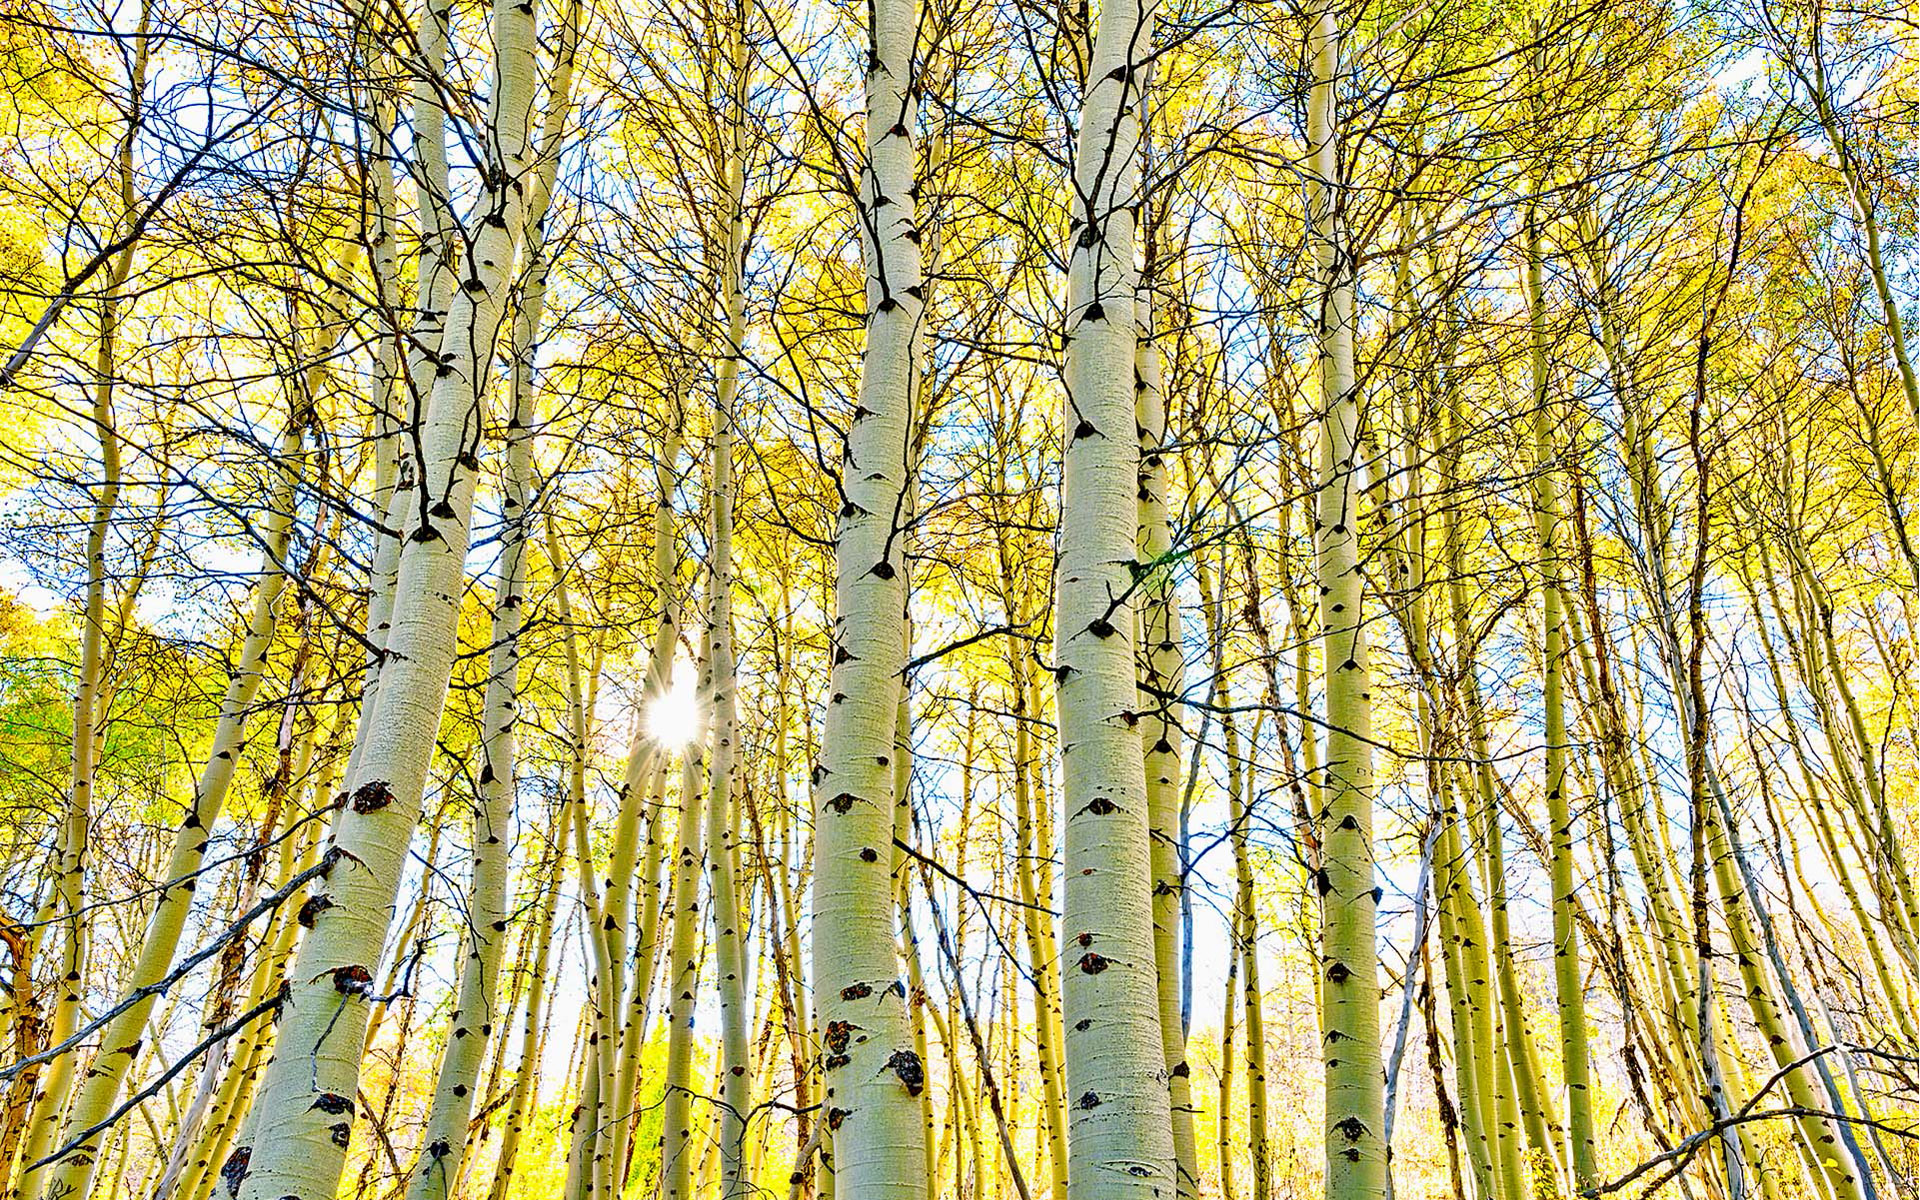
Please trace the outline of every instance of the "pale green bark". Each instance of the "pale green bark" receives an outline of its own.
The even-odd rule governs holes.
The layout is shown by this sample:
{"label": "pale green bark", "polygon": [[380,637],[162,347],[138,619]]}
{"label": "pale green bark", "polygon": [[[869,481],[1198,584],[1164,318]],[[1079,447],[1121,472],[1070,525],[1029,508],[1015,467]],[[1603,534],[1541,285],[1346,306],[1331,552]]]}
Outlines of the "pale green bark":
{"label": "pale green bark", "polygon": [[1324,775],[1324,865],[1319,882],[1325,913],[1321,955],[1327,1200],[1379,1200],[1387,1191],[1376,937],[1376,893],[1372,839],[1373,775],[1371,747],[1372,726],[1359,554],[1359,417],[1354,370],[1354,264],[1338,215],[1342,175],[1335,89],[1342,68],[1337,10],[1325,7],[1312,15],[1308,43],[1311,78],[1308,129],[1308,221],[1320,289],[1317,299],[1322,414],[1321,465],[1316,521],[1327,724]]}
{"label": "pale green bark", "polygon": [[554,921],[567,854],[566,847],[575,807],[563,798],[549,854],[551,861],[542,883],[532,954],[528,967],[525,1004],[521,1016],[520,1060],[511,1089],[495,1170],[488,1194],[489,1200],[505,1200],[529,1119],[537,1101],[542,1030]]}
{"label": "pale green bark", "polygon": [[1137,556],[1145,571],[1140,612],[1140,730],[1144,752],[1151,845],[1154,944],[1162,1041],[1165,1053],[1175,1154],[1177,1196],[1196,1196],[1200,1186],[1186,1039],[1181,1018],[1180,927],[1184,884],[1180,827],[1180,729],[1171,712],[1183,685],[1178,600],[1172,574],[1172,548],[1166,498],[1168,479],[1162,449],[1168,438],[1162,350],[1155,342],[1152,288],[1142,287],[1138,301],[1137,425],[1140,446]]}
{"label": "pale green bark", "polygon": [[1134,428],[1137,360],[1136,210],[1141,198],[1139,100],[1153,28],[1152,0],[1112,0],[1102,5],[1087,75],[1074,158],[1068,267],[1066,387],[1055,646],[1060,737],[1065,880],[1063,976],[1070,1196],[1073,1200],[1165,1196],[1177,1190],[1176,1169],[1155,953],[1150,801],[1137,714],[1134,601],[1139,447]]}
{"label": "pale green bark", "polygon": [[721,1014],[719,1069],[719,1145],[722,1200],[738,1200],[753,1190],[746,1160],[747,1119],[753,1092],[748,1037],[750,998],[747,991],[744,933],[735,873],[739,827],[732,792],[737,729],[735,659],[732,630],[734,486],[733,475],[734,411],[746,331],[743,258],[746,251],[744,129],[747,85],[745,7],[739,6],[726,33],[732,108],[726,130],[726,218],[720,274],[726,340],[718,367],[710,448],[709,625],[708,687],[704,691],[712,706],[710,773],[706,813],[710,902]]}
{"label": "pale green bark", "polygon": [[668,1012],[668,1046],[663,1070],[664,1090],[660,1162],[659,1200],[692,1200],[699,1148],[693,1141],[694,1126],[692,1065],[694,1012],[700,969],[700,932],[699,889],[705,845],[706,814],[702,794],[698,745],[689,745],[683,752],[679,789],[680,811],[671,867],[670,940],[667,948]]}
{"label": "pale green bark", "polygon": [[1042,813],[1033,796],[1033,778],[1036,765],[1030,723],[1037,718],[1037,695],[1031,683],[1026,657],[1017,646],[1011,653],[1014,735],[1013,786],[1017,843],[1016,874],[1022,905],[1022,924],[1034,992],[1036,1051],[1045,1116],[1045,1133],[1050,1189],[1055,1200],[1065,1200],[1068,1177],[1068,1157],[1065,1130],[1067,1119],[1060,1048],[1063,1039],[1059,1003],[1058,947],[1051,915],[1052,890],[1050,878],[1045,881],[1036,860],[1052,851],[1037,835]]}
{"label": "pale green bark", "polygon": [[[222,701],[211,747],[164,868],[163,882],[133,966],[121,987],[130,996],[159,982],[170,970],[194,899],[201,863],[245,746],[245,727],[263,677],[276,626],[276,607],[286,581],[286,555],[292,531],[307,413],[295,410],[281,439],[274,468],[276,477],[261,526],[262,560],[252,592],[247,629]],[[150,991],[117,1014],[99,1031],[99,1051],[77,1090],[59,1140],[61,1157],[45,1174],[44,1190],[48,1197],[85,1196],[90,1186],[104,1131],[85,1133],[104,1120],[119,1098],[121,1087],[142,1045],[144,1030],[160,995]]]}
{"label": "pale green bark", "polygon": [[1516,1171],[1508,1175],[1509,1166],[1517,1167],[1517,1157],[1510,1153],[1514,1138],[1497,1138],[1493,1076],[1501,1054],[1493,1038],[1488,1001],[1484,946],[1479,944],[1478,922],[1458,815],[1453,806],[1452,790],[1442,777],[1439,787],[1437,820],[1443,824],[1435,846],[1438,920],[1444,950],[1443,963],[1448,993],[1461,1129],[1477,1195],[1484,1200],[1499,1200],[1512,1194],[1510,1189],[1521,1182]]}
{"label": "pale green bark", "polygon": [[895,947],[894,740],[905,655],[905,564],[899,520],[914,509],[910,453],[918,381],[916,346],[924,306],[915,201],[913,49],[920,14],[916,0],[876,0],[869,8],[865,138],[867,160],[858,200],[865,269],[866,335],[858,405],[852,417],[840,470],[841,509],[837,531],[831,677],[815,790],[814,987],[823,1034],[825,1091],[822,1101],[836,1192],[863,1200],[922,1200],[925,1134],[918,1101],[926,1069],[913,1046],[911,1014]]}
{"label": "pale green bark", "polygon": [[276,1057],[265,1072],[257,1111],[275,1136],[252,1148],[251,1172],[240,1189],[241,1200],[332,1200],[350,1140],[373,977],[419,812],[456,650],[457,608],[470,532],[483,392],[511,281],[529,168],[529,124],[536,74],[533,6],[500,0],[493,13],[495,76],[483,150],[490,178],[476,214],[471,255],[452,300],[433,390],[419,435],[421,517],[402,554],[375,715],[368,724],[334,834],[340,860],[327,879],[327,906],[301,949],[281,1021]]}
{"label": "pale green bark", "polygon": [[[129,276],[136,247],[131,242],[112,261],[102,288],[89,392],[93,430],[100,447],[100,480],[94,491],[85,549],[86,582],[81,619],[81,659],[74,693],[70,793],[57,841],[51,918],[59,922],[62,950],[47,1044],[60,1045],[72,1038],[80,1022],[86,953],[86,923],[83,912],[95,774],[103,730],[106,593],[108,585],[107,542],[122,485],[121,442],[113,407],[122,301],[117,294]],[[47,1164],[40,1163],[51,1147],[70,1093],[78,1055],[69,1051],[47,1064],[26,1125],[14,1193],[28,1198],[40,1192]],[[115,156],[120,226],[132,220],[135,209],[134,150],[140,128],[150,46],[148,7],[141,5],[128,88],[127,123]]]}
{"label": "pale green bark", "polygon": [[608,1196],[611,1191],[609,1139],[599,1136],[609,1125],[610,1100],[601,1082],[614,1076],[615,1018],[605,988],[599,983],[610,975],[606,938],[597,935],[605,919],[591,852],[586,780],[599,662],[596,650],[591,686],[586,677],[557,532],[550,513],[546,528],[547,557],[556,576],[552,591],[558,623],[565,632],[562,643],[566,669],[568,712],[568,779],[565,803],[573,818],[560,821],[560,845],[571,834],[583,920],[583,939],[589,948],[592,971],[589,982],[593,1002],[583,1021],[588,1030],[580,1073],[585,1082],[579,1089],[564,1197]]}
{"label": "pale green bark", "polygon": [[[665,800],[670,749],[657,744],[646,716],[671,686],[673,656],[682,615],[676,580],[680,570],[674,501],[685,418],[685,388],[675,386],[655,462],[656,500],[653,523],[652,566],[654,638],[641,697],[642,716],[626,755],[608,871],[601,886],[607,907],[596,936],[605,946],[607,969],[597,980],[598,1003],[614,1018],[612,1071],[601,1081],[599,1096],[609,1107],[610,1124],[595,1124],[595,1154],[607,1164],[617,1193],[629,1182],[633,1102],[652,998],[652,986],[660,948],[661,872],[667,860],[669,815]],[[637,883],[639,915],[629,979],[629,928]],[[644,848],[639,841],[643,819],[646,829]]]}
{"label": "pale green bark", "polygon": [[1598,1184],[1583,983],[1574,910],[1574,831],[1567,795],[1567,740],[1564,699],[1565,642],[1561,610],[1563,587],[1559,564],[1559,506],[1547,356],[1547,331],[1538,215],[1530,210],[1526,216],[1525,286],[1528,304],[1534,462],[1533,499],[1543,620],[1542,654],[1546,789],[1549,826],[1555,980],[1563,1070],[1567,1088],[1568,1136],[1574,1187],[1581,1191]]}

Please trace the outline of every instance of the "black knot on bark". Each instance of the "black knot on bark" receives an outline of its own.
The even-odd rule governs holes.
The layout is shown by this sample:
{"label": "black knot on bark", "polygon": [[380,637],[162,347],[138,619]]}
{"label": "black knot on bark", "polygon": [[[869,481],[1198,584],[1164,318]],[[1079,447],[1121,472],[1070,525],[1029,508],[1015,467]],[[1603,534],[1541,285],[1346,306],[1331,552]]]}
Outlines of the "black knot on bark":
{"label": "black knot on bark", "polygon": [[352,810],[356,813],[365,814],[375,812],[388,806],[395,800],[388,781],[369,781],[354,792],[351,801]]}
{"label": "black knot on bark", "polygon": [[335,990],[344,995],[367,995],[372,989],[372,975],[365,965],[352,964],[337,968],[330,972]]}
{"label": "black knot on bark", "polygon": [[1351,973],[1349,969],[1344,963],[1336,961],[1328,968],[1327,973],[1328,978],[1335,983],[1342,983],[1350,977]]}
{"label": "black knot on bark", "polygon": [[351,1115],[354,1110],[353,1101],[346,1096],[330,1092],[320,1094],[310,1107],[328,1115]]}
{"label": "black knot on bark", "polygon": [[336,902],[327,894],[321,893],[309,897],[301,906],[297,914],[298,923],[305,928],[313,928],[320,913],[337,906]]}
{"label": "black knot on bark", "polygon": [[842,989],[840,994],[842,1000],[849,1001],[866,998],[872,994],[872,989],[869,983],[859,982]]}
{"label": "black knot on bark", "polygon": [[893,1070],[910,1096],[918,1096],[924,1088],[925,1080],[924,1071],[920,1060],[916,1052],[910,1049],[900,1049],[893,1052],[885,1067]]}
{"label": "black knot on bark", "polygon": [[1109,960],[1096,952],[1090,951],[1079,960],[1079,967],[1083,972],[1091,975],[1103,972],[1110,964]]}
{"label": "black knot on bark", "polygon": [[1078,1105],[1083,1110],[1090,1110],[1097,1107],[1101,1102],[1096,1093],[1088,1091],[1079,1098]]}
{"label": "black knot on bark", "polygon": [[237,1197],[243,1183],[248,1174],[252,1148],[243,1146],[236,1149],[228,1158],[220,1170],[220,1176],[227,1189],[230,1196]]}

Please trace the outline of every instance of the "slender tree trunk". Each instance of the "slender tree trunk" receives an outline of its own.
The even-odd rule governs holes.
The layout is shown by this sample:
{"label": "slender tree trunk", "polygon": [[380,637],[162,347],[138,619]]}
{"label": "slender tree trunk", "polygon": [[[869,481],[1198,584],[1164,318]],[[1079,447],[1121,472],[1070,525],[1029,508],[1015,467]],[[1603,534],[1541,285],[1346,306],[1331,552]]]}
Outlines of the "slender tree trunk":
{"label": "slender tree trunk", "polygon": [[894,742],[905,652],[905,566],[900,519],[913,510],[910,453],[919,371],[916,349],[923,307],[915,188],[913,49],[920,18],[917,0],[874,0],[869,10],[865,137],[867,159],[859,196],[867,317],[859,401],[849,429],[839,482],[844,499],[837,532],[831,681],[815,792],[814,983],[826,1050],[824,1107],[836,1189],[860,1200],[919,1200],[924,1194],[924,1133],[917,1096],[926,1085],[924,1065],[913,1048],[911,1015],[895,949]]}
{"label": "slender tree trunk", "polygon": [[528,177],[528,130],[536,75],[533,6],[501,0],[494,12],[495,79],[483,153],[489,176],[461,286],[452,299],[431,398],[420,433],[420,520],[403,552],[375,715],[349,781],[349,801],[334,830],[338,863],[327,879],[326,906],[302,947],[282,1017],[276,1056],[265,1072],[259,1108],[274,1135],[256,1148],[241,1200],[332,1200],[350,1140],[373,977],[420,807],[456,649],[457,617],[478,466],[481,399],[510,284]]}
{"label": "slender tree trunk", "polygon": [[1162,450],[1168,438],[1162,350],[1155,340],[1154,293],[1150,282],[1139,291],[1136,316],[1139,323],[1136,408],[1139,443],[1138,560],[1145,572],[1140,613],[1140,731],[1144,749],[1153,877],[1154,942],[1162,1039],[1165,1053],[1175,1153],[1177,1196],[1196,1197],[1200,1186],[1185,1031],[1181,1015],[1181,914],[1184,883],[1180,826],[1180,730],[1172,711],[1183,685],[1178,600],[1172,573],[1172,547],[1166,497],[1168,481]]}
{"label": "slender tree trunk", "polygon": [[1051,1193],[1055,1200],[1065,1200],[1068,1179],[1067,1124],[1060,1046],[1062,1038],[1058,1004],[1058,948],[1052,925],[1051,890],[1041,891],[1035,858],[1051,854],[1051,847],[1040,843],[1037,835],[1038,809],[1033,796],[1034,753],[1030,724],[1036,717],[1028,700],[1036,694],[1029,681],[1026,657],[1016,649],[1011,654],[1014,737],[1013,785],[1017,835],[1016,876],[1023,907],[1023,925],[1034,992],[1035,1030],[1045,1126]]}
{"label": "slender tree trunk", "polygon": [[726,36],[732,91],[725,166],[727,206],[720,275],[726,341],[718,368],[710,453],[709,687],[705,690],[712,705],[711,753],[707,819],[709,891],[721,1013],[719,1144],[722,1200],[738,1200],[752,1192],[753,1180],[746,1174],[745,1147],[752,1086],[747,1027],[749,1016],[743,923],[735,877],[738,825],[732,793],[737,725],[732,621],[734,489],[732,466],[735,403],[746,329],[744,282],[745,227],[746,6],[735,4]]}
{"label": "slender tree trunk", "polygon": [[1151,815],[1137,709],[1134,602],[1139,445],[1136,433],[1137,291],[1135,214],[1141,192],[1139,99],[1153,30],[1152,0],[1109,0],[1100,12],[1075,149],[1068,278],[1066,404],[1055,634],[1065,833],[1065,1055],[1069,1117],[1069,1194],[1073,1200],[1165,1196],[1178,1188],[1155,955]]}
{"label": "slender tree trunk", "polygon": [[[669,851],[666,791],[669,748],[658,744],[647,717],[671,685],[674,651],[683,613],[677,592],[680,563],[675,533],[675,495],[685,419],[685,388],[676,384],[658,450],[652,555],[654,595],[654,640],[641,699],[642,713],[625,761],[609,869],[602,887],[607,909],[597,938],[604,943],[608,972],[600,978],[601,1002],[610,1016],[617,1014],[610,1073],[599,1086],[612,1115],[611,1125],[596,1125],[595,1143],[623,1192],[631,1174],[630,1153],[638,1072],[652,1001],[652,985],[661,946],[662,872]],[[638,864],[639,917],[632,974],[628,977],[628,929]],[[646,830],[643,863],[638,835],[644,817]]]}
{"label": "slender tree trunk", "polygon": [[1354,264],[1340,220],[1342,184],[1336,93],[1341,64],[1337,10],[1325,7],[1313,15],[1309,41],[1312,83],[1309,101],[1309,232],[1320,281],[1317,323],[1323,415],[1316,529],[1327,722],[1323,819],[1325,864],[1319,882],[1326,916],[1322,940],[1323,1054],[1326,1093],[1325,1136],[1327,1200],[1378,1200],[1388,1190],[1375,933],[1377,895],[1372,842],[1373,773],[1367,653],[1361,609],[1363,586],[1358,543],[1359,417],[1354,370]]}
{"label": "slender tree trunk", "polygon": [[696,743],[684,748],[680,780],[680,812],[673,858],[668,955],[668,1046],[663,1070],[664,1091],[660,1162],[659,1200],[692,1200],[699,1148],[693,1141],[694,1124],[692,1067],[694,1020],[700,965],[700,931],[699,894],[706,819],[700,786],[700,757]]}
{"label": "slender tree trunk", "polygon": [[[133,966],[120,991],[129,996],[158,982],[170,969],[195,895],[196,878],[245,746],[245,727],[265,671],[276,625],[275,610],[286,581],[286,557],[293,529],[304,432],[311,414],[295,410],[280,443],[274,484],[260,533],[263,543],[261,564],[252,592],[247,630],[220,706],[213,742],[165,867],[162,886]],[[144,1030],[159,995],[148,992],[101,1028],[98,1055],[79,1085],[61,1135],[61,1157],[44,1177],[47,1197],[86,1196],[101,1148],[101,1133],[84,1133],[108,1116],[142,1044]]]}
{"label": "slender tree trunk", "polygon": [[[103,706],[108,541],[122,485],[121,436],[116,426],[113,401],[118,365],[118,340],[123,302],[118,294],[131,272],[136,243],[129,243],[111,262],[102,289],[90,391],[92,424],[100,447],[101,480],[95,490],[85,549],[86,582],[80,634],[81,658],[73,705],[71,785],[58,843],[51,918],[59,922],[62,949],[48,1045],[60,1045],[72,1038],[81,1017],[87,933],[83,910],[95,776],[103,729]],[[47,1064],[25,1128],[15,1195],[36,1196],[47,1178],[41,1159],[47,1156],[69,1098],[78,1056],[70,1051]],[[134,56],[128,83],[128,120],[116,153],[119,226],[132,222],[135,213],[134,150],[141,128],[149,50],[147,5],[142,4],[134,41]],[[83,1165],[91,1172],[92,1154]]]}
{"label": "slender tree trunk", "polygon": [[536,1106],[543,1040],[542,1033],[554,921],[566,859],[569,830],[575,807],[563,799],[549,851],[550,863],[541,877],[532,955],[528,967],[525,1007],[522,1012],[519,1065],[509,1095],[504,1126],[494,1172],[488,1194],[489,1200],[506,1200],[529,1119]]}
{"label": "slender tree trunk", "polygon": [[1559,561],[1560,550],[1557,454],[1554,448],[1546,320],[1538,214],[1530,210],[1526,215],[1525,285],[1528,303],[1534,454],[1533,507],[1538,548],[1543,630],[1543,690],[1547,811],[1549,823],[1555,979],[1563,1069],[1568,1093],[1568,1132],[1574,1187],[1581,1191],[1598,1184],[1584,995],[1578,932],[1574,918],[1574,827],[1566,791],[1567,753],[1564,696],[1565,641],[1561,610],[1563,590]]}

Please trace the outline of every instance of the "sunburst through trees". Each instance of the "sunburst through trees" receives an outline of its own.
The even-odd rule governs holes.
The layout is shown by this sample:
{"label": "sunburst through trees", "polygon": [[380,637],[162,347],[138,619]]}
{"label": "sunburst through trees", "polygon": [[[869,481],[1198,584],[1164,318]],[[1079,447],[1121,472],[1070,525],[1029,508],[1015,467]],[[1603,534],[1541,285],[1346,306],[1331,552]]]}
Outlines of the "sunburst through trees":
{"label": "sunburst through trees", "polygon": [[1437,4],[1410,1],[472,0],[214,5],[187,0],[8,0],[0,17],[0,1175],[16,1200],[1271,1199],[1892,1200],[1920,1183],[1920,807],[1915,791],[1916,158],[1920,121],[1912,11],[1789,1]]}

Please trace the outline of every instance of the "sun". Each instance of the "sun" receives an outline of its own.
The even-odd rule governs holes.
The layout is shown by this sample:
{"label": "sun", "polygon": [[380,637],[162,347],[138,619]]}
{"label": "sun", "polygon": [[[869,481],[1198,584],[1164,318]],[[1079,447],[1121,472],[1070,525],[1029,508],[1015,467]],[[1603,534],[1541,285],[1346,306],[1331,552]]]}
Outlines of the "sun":
{"label": "sun", "polygon": [[696,671],[692,664],[683,660],[676,660],[668,689],[649,704],[645,718],[647,735],[656,743],[667,748],[681,748],[696,742],[703,732],[704,716],[696,687]]}

